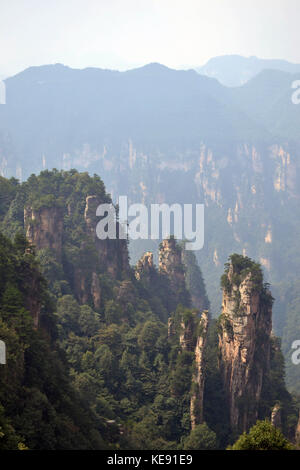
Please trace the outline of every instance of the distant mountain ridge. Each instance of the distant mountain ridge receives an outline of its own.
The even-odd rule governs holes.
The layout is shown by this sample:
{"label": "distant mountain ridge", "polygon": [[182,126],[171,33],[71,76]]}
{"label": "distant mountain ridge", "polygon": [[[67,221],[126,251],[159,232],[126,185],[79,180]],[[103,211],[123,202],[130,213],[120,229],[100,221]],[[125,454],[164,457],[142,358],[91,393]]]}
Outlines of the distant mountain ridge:
{"label": "distant mountain ridge", "polygon": [[264,70],[276,70],[291,73],[300,73],[300,64],[295,64],[284,60],[276,59],[261,59],[254,56],[248,57],[237,55],[225,55],[212,58],[204,65],[195,69],[199,73],[217,79],[222,84],[229,87],[235,87],[243,85]]}
{"label": "distant mountain ridge", "polygon": [[178,71],[153,62],[140,68],[122,72],[92,68],[80,70],[72,69],[61,64],[32,67],[6,80],[6,106],[0,106],[0,171],[3,176],[17,175],[25,178],[31,173],[47,167],[68,168],[70,157],[75,167],[80,167],[84,158],[83,168],[87,168],[109,148],[119,151],[128,139],[143,147],[145,151],[155,151],[163,149],[168,152],[183,151],[187,146],[195,148],[202,142],[222,145],[226,142],[261,141],[274,141],[275,137],[299,140],[300,108],[291,103],[291,84],[299,76],[279,71],[264,71],[242,87],[233,89],[222,86],[217,80],[197,74],[194,70]]}

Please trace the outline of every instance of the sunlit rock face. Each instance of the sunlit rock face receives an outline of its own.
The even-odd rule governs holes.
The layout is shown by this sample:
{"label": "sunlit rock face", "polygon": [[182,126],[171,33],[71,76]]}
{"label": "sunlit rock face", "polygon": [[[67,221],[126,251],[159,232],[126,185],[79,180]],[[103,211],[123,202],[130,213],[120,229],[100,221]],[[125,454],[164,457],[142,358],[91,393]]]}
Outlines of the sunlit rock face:
{"label": "sunlit rock face", "polygon": [[206,345],[208,328],[209,319],[208,312],[204,311],[201,316],[200,321],[198,325],[198,329],[196,343],[194,351],[195,353],[195,369],[192,381],[192,385],[190,405],[190,412],[191,428],[194,429],[197,424],[201,424],[203,421],[203,406],[205,378],[205,373],[204,354]]}
{"label": "sunlit rock face", "polygon": [[62,252],[63,219],[63,213],[61,209],[56,207],[43,207],[37,210],[30,208],[26,208],[24,211],[24,223],[26,230],[26,236],[30,243],[31,243],[35,246],[37,250],[46,249],[50,249],[55,255],[55,256],[59,262],[61,260]]}
{"label": "sunlit rock face", "polygon": [[222,279],[223,292],[222,313],[220,319],[219,334],[220,365],[226,392],[232,430],[239,431],[248,430],[258,417],[258,408],[261,395],[264,375],[269,368],[271,341],[272,317],[272,296],[263,283],[262,273],[259,266],[248,258],[237,255],[232,255],[230,263]]}

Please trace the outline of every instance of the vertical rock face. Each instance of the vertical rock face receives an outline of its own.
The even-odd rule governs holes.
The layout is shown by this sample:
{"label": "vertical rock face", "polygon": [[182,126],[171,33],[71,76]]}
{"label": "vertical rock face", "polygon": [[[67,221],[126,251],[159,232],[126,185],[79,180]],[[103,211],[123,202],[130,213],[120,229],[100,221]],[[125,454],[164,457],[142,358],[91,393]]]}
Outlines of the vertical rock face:
{"label": "vertical rock face", "polygon": [[[183,314],[181,319],[179,340],[182,351],[192,352],[194,355],[194,365],[191,385],[190,414],[191,428],[194,429],[197,424],[201,424],[203,421],[203,408],[204,386],[205,379],[204,362],[204,352],[206,343],[209,319],[208,312],[204,311],[200,317],[197,311],[187,310]],[[168,324],[169,328],[174,326],[172,325]]]}
{"label": "vertical rock face", "polygon": [[[96,227],[99,220],[96,215],[97,208],[102,202],[98,195],[90,195],[86,197],[84,213],[84,219],[86,227],[86,232],[87,238],[83,239],[80,249],[82,253],[83,263],[81,267],[76,266],[74,270],[74,284],[79,302],[83,304],[91,301],[96,311],[101,308],[101,287],[98,274],[100,270],[104,270],[114,278],[120,278],[122,273],[129,270],[128,252],[126,240],[112,239],[108,239],[102,240],[97,237]],[[90,240],[95,250],[95,255],[92,261],[84,261],[84,255],[85,249]]]}
{"label": "vertical rock face", "polygon": [[204,386],[205,375],[204,370],[204,352],[206,344],[209,317],[206,310],[202,315],[198,325],[197,338],[195,348],[195,370],[192,381],[192,387],[190,405],[190,412],[191,428],[194,429],[197,424],[201,424],[203,421],[203,408]]}
{"label": "vertical rock face", "polygon": [[[114,240],[108,239],[102,240],[97,237],[96,231],[96,227],[99,220],[96,216],[96,209],[101,203],[100,198],[96,195],[91,195],[86,197],[86,202],[84,214],[84,217],[88,234],[90,235],[96,246],[100,265],[105,266],[106,269],[112,277],[117,278],[121,272],[128,271],[129,269],[129,261],[127,244],[127,240],[118,238]],[[119,225],[117,222],[117,234],[119,229]]]}
{"label": "vertical rock face", "polygon": [[275,404],[272,410],[271,417],[271,424],[276,427],[280,429],[282,424],[281,419],[281,407],[279,403],[278,403],[276,404]]}
{"label": "vertical rock face", "polygon": [[[96,234],[96,227],[99,220],[96,216],[96,210],[98,206],[102,202],[100,197],[96,195],[89,195],[86,198],[83,216],[85,223],[86,230],[82,237],[79,249],[81,264],[75,266],[71,269],[72,283],[73,284],[77,299],[82,304],[92,302],[96,310],[99,310],[101,305],[101,288],[99,278],[99,272],[104,270],[110,274],[113,278],[121,278],[122,273],[129,271],[129,264],[127,244],[127,240],[120,239],[112,240],[108,239],[104,240],[100,240]],[[28,240],[39,250],[44,249],[50,249],[53,253],[57,261],[61,263],[62,259],[64,228],[64,212],[62,208],[55,207],[42,207],[37,210],[29,207],[24,210],[24,223]],[[65,213],[71,216],[74,209],[70,203],[65,207]],[[92,259],[89,253],[93,248],[95,253]],[[36,318],[35,323],[38,323],[38,313],[33,317]],[[37,308],[30,306],[31,311],[37,311]]]}
{"label": "vertical rock face", "polygon": [[151,252],[146,252],[140,259],[137,264],[136,266],[135,275],[137,280],[142,280],[144,279],[150,282],[152,277],[155,272],[155,269],[153,259],[153,253]]}
{"label": "vertical rock face", "polygon": [[241,432],[248,429],[257,419],[258,407],[261,395],[263,376],[265,372],[269,367],[271,342],[272,314],[272,296],[263,283],[261,267],[248,258],[237,255],[233,255],[225,273],[222,278],[223,294],[222,313],[220,318],[219,335],[220,362],[229,408],[231,426],[233,430]]}
{"label": "vertical rock face", "polygon": [[184,286],[184,268],[183,268],[181,251],[180,247],[176,244],[176,240],[173,238],[163,240],[160,247],[159,256],[159,269],[160,273],[168,275],[171,279],[172,287],[176,288]]}
{"label": "vertical rock face", "polygon": [[171,237],[171,238],[163,240],[160,246],[159,255],[159,272],[162,276],[166,276],[169,280],[170,288],[174,296],[174,300],[178,303],[186,305],[190,304],[189,296],[186,288],[185,275],[185,270],[184,266],[182,262],[182,251],[179,245],[177,244],[175,239]]}
{"label": "vertical rock face", "polygon": [[182,318],[180,326],[180,332],[179,339],[180,345],[182,350],[187,351],[193,351],[195,347],[195,331],[196,327],[195,324],[195,320],[196,312],[194,312],[193,315],[190,315],[186,318]]}
{"label": "vertical rock face", "polygon": [[32,317],[34,326],[36,329],[39,327],[40,319],[41,306],[41,302],[39,294],[40,286],[40,278],[38,273],[36,273],[30,278],[32,279],[28,280],[30,283],[30,294],[26,299],[26,306],[28,309]]}
{"label": "vertical rock face", "polygon": [[37,250],[48,248],[54,253],[57,260],[61,262],[62,250],[63,220],[63,214],[61,209],[56,207],[43,207],[37,210],[27,207],[24,211],[24,223],[26,230],[26,236],[30,242],[36,246]]}

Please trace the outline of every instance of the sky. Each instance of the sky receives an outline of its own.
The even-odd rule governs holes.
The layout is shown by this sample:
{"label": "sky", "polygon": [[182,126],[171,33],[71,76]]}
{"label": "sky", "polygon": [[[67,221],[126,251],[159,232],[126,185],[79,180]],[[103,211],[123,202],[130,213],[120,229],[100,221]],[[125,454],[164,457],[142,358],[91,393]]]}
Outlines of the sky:
{"label": "sky", "polygon": [[283,59],[300,63],[300,30],[299,26],[300,10],[300,0],[0,0],[0,77],[12,75],[33,65],[60,63],[76,68],[84,68],[90,66],[123,70],[144,65],[151,62],[158,62],[173,68],[189,68],[203,65],[212,57],[227,54],[254,55],[262,58]]}

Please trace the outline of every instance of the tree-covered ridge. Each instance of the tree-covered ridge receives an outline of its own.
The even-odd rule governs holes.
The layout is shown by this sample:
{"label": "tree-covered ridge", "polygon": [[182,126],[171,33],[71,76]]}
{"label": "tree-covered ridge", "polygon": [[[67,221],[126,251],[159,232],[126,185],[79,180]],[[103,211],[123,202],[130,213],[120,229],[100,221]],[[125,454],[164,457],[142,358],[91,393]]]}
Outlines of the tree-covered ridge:
{"label": "tree-covered ridge", "polygon": [[[23,236],[17,236],[13,243],[0,234],[0,276],[1,280],[0,303],[0,337],[5,342],[7,351],[7,364],[0,366],[0,449],[7,449],[30,448],[28,449],[104,448],[105,444],[95,424],[95,419],[89,409],[81,402],[77,393],[71,385],[66,362],[62,351],[58,346],[56,341],[57,333],[54,318],[53,305],[44,279],[38,271],[36,260]],[[38,331],[34,326],[33,312],[29,308],[39,304],[40,312],[40,327]],[[32,280],[36,281],[39,287],[32,292]]]}
{"label": "tree-covered ridge", "polygon": [[73,225],[82,223],[82,216],[84,209],[84,204],[86,196],[93,194],[97,194],[101,202],[111,203],[111,197],[106,194],[104,185],[101,179],[96,175],[92,177],[85,173],[79,173],[75,170],[65,171],[59,171],[55,169],[51,171],[46,170],[41,172],[39,176],[31,175],[26,182],[19,184],[17,180],[12,177],[9,181],[1,177],[0,186],[0,212],[2,219],[2,230],[8,235],[12,235],[11,231],[15,230],[15,224],[22,228],[24,224],[24,207],[32,207],[35,211],[41,208],[54,207],[62,207],[65,216],[69,207],[69,217],[71,212]]}

